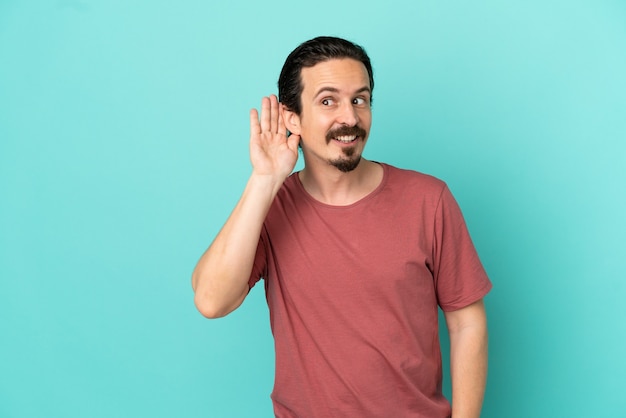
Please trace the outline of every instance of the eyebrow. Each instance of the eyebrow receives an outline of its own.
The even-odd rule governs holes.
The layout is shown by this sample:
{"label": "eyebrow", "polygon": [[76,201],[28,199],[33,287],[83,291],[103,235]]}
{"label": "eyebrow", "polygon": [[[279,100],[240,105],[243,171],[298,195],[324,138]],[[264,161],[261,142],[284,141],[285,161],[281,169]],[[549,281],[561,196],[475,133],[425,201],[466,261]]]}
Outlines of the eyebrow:
{"label": "eyebrow", "polygon": [[[336,93],[340,93],[340,90],[334,87],[327,86],[329,87],[323,87],[318,90],[313,97],[316,97],[325,92]],[[366,86],[363,86],[355,92],[357,94],[365,92],[369,93],[371,96],[371,91],[370,87]]]}

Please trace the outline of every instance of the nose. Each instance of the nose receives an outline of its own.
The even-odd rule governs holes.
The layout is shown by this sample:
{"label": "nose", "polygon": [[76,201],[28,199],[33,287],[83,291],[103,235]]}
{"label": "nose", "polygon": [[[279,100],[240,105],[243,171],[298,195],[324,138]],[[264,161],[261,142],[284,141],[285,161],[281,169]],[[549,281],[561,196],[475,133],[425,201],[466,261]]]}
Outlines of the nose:
{"label": "nose", "polygon": [[358,116],[357,111],[351,102],[347,102],[340,107],[337,119],[337,122],[345,126],[355,126],[359,120]]}

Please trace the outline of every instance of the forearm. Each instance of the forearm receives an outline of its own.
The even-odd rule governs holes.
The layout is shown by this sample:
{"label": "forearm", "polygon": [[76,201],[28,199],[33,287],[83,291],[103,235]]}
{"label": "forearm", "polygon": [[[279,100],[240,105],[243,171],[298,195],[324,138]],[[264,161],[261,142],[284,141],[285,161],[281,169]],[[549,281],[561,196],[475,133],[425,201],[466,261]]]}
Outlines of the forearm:
{"label": "forearm", "polygon": [[200,259],[192,275],[192,286],[195,292],[195,302],[198,309],[207,317],[217,317],[226,315],[240,305],[248,291],[248,280],[251,273],[257,247],[263,222],[273,200],[284,179],[256,175],[252,174],[242,195],[235,208],[209,248]]}
{"label": "forearm", "polygon": [[192,286],[195,292],[196,307],[204,315],[211,318],[223,316],[235,309],[242,303],[248,292],[248,281],[251,274],[263,222],[275,197],[284,181],[292,171],[297,161],[299,136],[293,135],[287,138],[287,131],[282,116],[283,109],[279,104],[275,95],[262,98],[260,121],[256,109],[250,110],[250,155],[253,171],[240,200],[214,241],[198,262],[192,276]]}
{"label": "forearm", "polygon": [[481,302],[480,306],[482,315],[474,316],[476,320],[454,327],[450,332],[450,366],[452,382],[452,418],[479,418],[482,406],[486,383],[487,374],[488,342],[486,320],[484,316],[484,309]]}

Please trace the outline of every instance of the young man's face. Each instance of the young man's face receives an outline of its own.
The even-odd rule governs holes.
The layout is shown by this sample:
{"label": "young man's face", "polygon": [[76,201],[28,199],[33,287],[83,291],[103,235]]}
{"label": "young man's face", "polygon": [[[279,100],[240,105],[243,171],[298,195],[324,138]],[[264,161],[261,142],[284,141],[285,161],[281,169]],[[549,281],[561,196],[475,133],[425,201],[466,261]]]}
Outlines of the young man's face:
{"label": "young man's face", "polygon": [[306,163],[331,165],[346,173],[357,167],[371,127],[371,117],[370,100],[371,94],[368,73],[362,62],[352,59],[335,59],[319,63],[312,67],[302,69],[301,74],[303,89],[301,96],[301,115],[289,112],[286,118],[287,128],[292,132],[301,136],[301,143]]}

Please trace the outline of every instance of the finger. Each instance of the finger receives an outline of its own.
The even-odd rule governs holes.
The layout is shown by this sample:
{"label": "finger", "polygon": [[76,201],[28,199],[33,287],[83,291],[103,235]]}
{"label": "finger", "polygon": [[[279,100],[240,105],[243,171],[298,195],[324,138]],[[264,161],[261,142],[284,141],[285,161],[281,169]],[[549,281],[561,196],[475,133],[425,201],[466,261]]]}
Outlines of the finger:
{"label": "finger", "polygon": [[279,132],[278,120],[279,118],[278,105],[278,101],[275,95],[271,94],[269,98],[270,102],[270,129],[272,133]]}
{"label": "finger", "polygon": [[256,109],[251,109],[250,114],[250,130],[251,134],[260,134],[261,132],[261,127],[259,123],[258,113]]}
{"label": "finger", "polygon": [[263,97],[261,107],[261,132],[266,132],[270,131],[271,127],[270,116],[270,99],[267,97]]}

